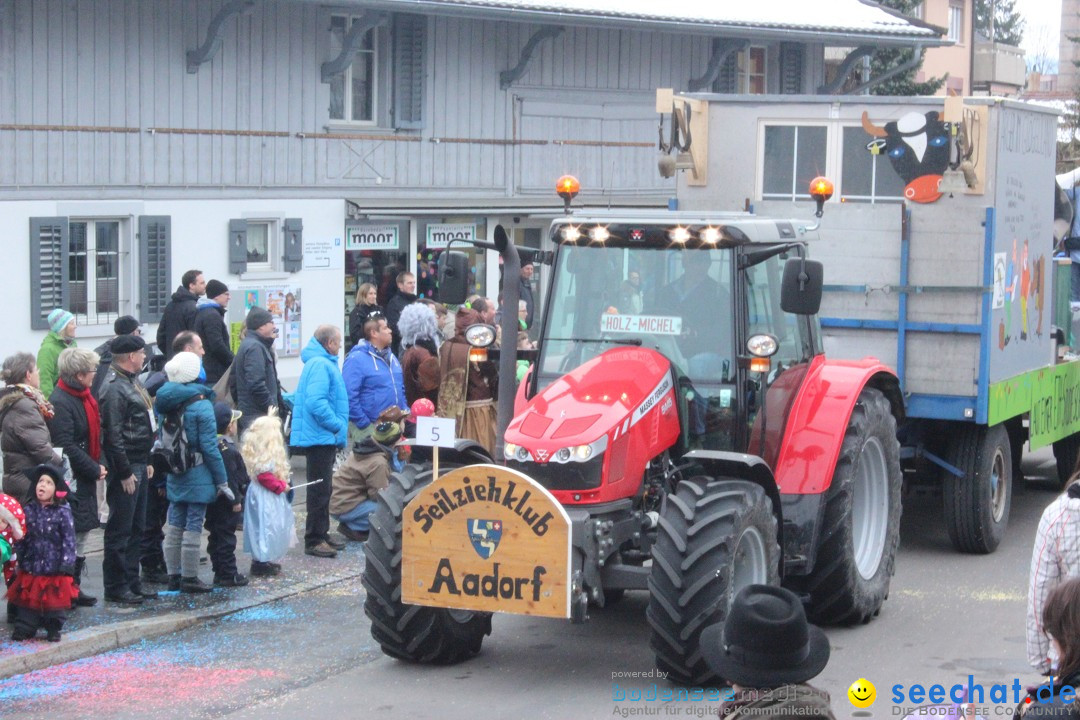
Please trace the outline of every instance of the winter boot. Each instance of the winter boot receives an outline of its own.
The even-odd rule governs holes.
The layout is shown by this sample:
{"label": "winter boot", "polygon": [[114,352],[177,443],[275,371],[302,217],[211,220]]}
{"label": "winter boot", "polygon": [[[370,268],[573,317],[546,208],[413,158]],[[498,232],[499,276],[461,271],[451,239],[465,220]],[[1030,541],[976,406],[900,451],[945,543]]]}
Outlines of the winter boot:
{"label": "winter boot", "polygon": [[47,632],[47,642],[59,642],[61,639],[61,634],[62,622],[55,618],[51,618],[44,621],[44,626]]}
{"label": "winter boot", "polygon": [[197,593],[209,592],[213,587],[204,583],[198,578],[201,532],[195,531],[183,531],[180,555],[181,563],[181,591]]}
{"label": "winter boot", "polygon": [[184,593],[207,593],[212,591],[213,587],[205,583],[197,576],[193,577],[181,577],[180,590]]}
{"label": "winter boot", "polygon": [[[82,576],[85,570],[86,558],[78,556],[76,558],[74,577],[75,582],[79,587],[78,595],[74,603],[75,607],[91,607],[96,605],[98,601],[97,598],[86,593],[82,589]],[[59,639],[59,634],[56,638]],[[52,639],[50,633],[50,640]]]}
{"label": "winter boot", "polygon": [[180,591],[181,587],[181,577],[178,573],[174,575],[169,575],[168,580],[167,591]]}

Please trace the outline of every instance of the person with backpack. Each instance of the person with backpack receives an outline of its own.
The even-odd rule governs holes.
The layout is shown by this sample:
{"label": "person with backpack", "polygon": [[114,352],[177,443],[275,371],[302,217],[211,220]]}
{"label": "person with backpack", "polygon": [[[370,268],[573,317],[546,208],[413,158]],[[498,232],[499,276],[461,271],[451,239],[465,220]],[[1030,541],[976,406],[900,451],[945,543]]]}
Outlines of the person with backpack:
{"label": "person with backpack", "polygon": [[143,591],[139,576],[139,564],[144,526],[148,484],[154,472],[149,462],[155,435],[155,424],[151,399],[138,378],[145,359],[145,342],[140,335],[121,335],[112,342],[113,362],[102,385],[99,403],[102,431],[101,443],[107,469],[106,498],[110,511],[104,534],[103,575],[106,601],[124,605],[139,605],[146,598],[156,598],[156,593]]}
{"label": "person with backpack", "polygon": [[202,581],[198,576],[201,533],[208,505],[220,494],[233,501],[237,498],[228,486],[226,469],[217,441],[217,424],[213,403],[213,390],[197,381],[200,375],[201,363],[199,356],[190,352],[179,352],[164,366],[168,380],[157,393],[156,404],[160,420],[160,427],[154,451],[169,468],[166,483],[169,506],[163,547],[169,580],[169,589],[189,593],[204,593],[212,591],[212,586]]}

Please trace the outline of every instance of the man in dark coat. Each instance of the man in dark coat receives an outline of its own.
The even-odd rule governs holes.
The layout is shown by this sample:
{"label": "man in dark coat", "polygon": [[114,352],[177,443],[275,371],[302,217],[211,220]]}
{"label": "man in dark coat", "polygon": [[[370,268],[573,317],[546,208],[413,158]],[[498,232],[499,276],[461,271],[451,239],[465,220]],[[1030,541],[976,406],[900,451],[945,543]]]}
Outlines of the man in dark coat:
{"label": "man in dark coat", "polygon": [[173,355],[172,342],[180,331],[193,329],[198,298],[204,294],[206,289],[206,282],[201,271],[194,269],[183,273],[181,284],[173,294],[172,298],[165,308],[157,332],[156,338],[158,349],[170,359]]}
{"label": "man in dark coat", "polygon": [[385,314],[388,324],[392,332],[392,341],[391,346],[393,354],[397,356],[400,349],[401,336],[398,328],[398,324],[402,310],[408,305],[417,301],[415,275],[409,272],[402,272],[397,277],[397,292],[387,303]]}
{"label": "man in dark coat", "polygon": [[129,314],[118,318],[114,323],[114,337],[94,349],[100,358],[99,365],[91,387],[91,392],[96,399],[100,394],[100,388],[112,363],[112,356],[111,345],[115,338],[124,335],[137,334],[141,336],[141,326],[138,320]]}
{"label": "man in dark coat", "polygon": [[140,336],[128,335],[116,339],[112,344],[113,364],[102,386],[100,405],[102,432],[102,446],[108,468],[106,496],[110,509],[104,536],[103,570],[106,600],[125,605],[139,604],[147,597],[156,597],[156,593],[143,592],[139,577],[139,565],[144,524],[148,482],[153,472],[148,460],[155,437],[152,403],[137,376],[145,358],[145,344]]}
{"label": "man in dark coat", "polygon": [[282,402],[273,346],[278,331],[269,312],[255,305],[249,311],[246,319],[247,335],[238,348],[231,377],[235,380],[237,407],[243,414],[239,421],[239,429],[241,434],[259,417],[266,415],[272,406],[280,406]]}
{"label": "man in dark coat", "polygon": [[193,329],[201,339],[205,353],[203,357],[203,367],[206,375],[205,384],[212,387],[222,376],[235,359],[230,346],[230,332],[224,320],[230,297],[229,288],[222,282],[212,278],[206,285],[206,301],[199,305],[195,317]]}

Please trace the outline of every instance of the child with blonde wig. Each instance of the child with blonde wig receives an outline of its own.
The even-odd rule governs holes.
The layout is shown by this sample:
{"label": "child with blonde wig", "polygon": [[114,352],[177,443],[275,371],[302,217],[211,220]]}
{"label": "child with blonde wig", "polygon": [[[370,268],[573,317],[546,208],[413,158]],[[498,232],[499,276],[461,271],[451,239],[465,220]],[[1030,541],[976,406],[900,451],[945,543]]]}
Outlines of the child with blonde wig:
{"label": "child with blonde wig", "polygon": [[244,510],[244,550],[252,555],[251,574],[255,576],[270,576],[279,574],[281,567],[278,562],[297,541],[294,515],[291,504],[290,465],[286,452],[281,421],[272,411],[271,415],[257,418],[242,436],[241,453],[249,474],[256,480],[249,487]]}

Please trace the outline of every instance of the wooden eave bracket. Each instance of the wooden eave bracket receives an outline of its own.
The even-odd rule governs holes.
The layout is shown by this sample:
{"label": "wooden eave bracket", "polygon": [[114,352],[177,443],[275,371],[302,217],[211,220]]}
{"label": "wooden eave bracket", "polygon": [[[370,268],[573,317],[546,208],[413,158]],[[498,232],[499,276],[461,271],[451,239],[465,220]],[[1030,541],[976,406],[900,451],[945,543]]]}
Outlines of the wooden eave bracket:
{"label": "wooden eave bracket", "polygon": [[506,90],[523,75],[536,48],[542,41],[556,38],[564,32],[565,28],[561,26],[548,25],[541,28],[532,35],[522,49],[519,61],[513,69],[501,71],[499,76],[501,89]]}
{"label": "wooden eave bracket", "polygon": [[205,41],[198,49],[186,51],[187,73],[192,74],[197,73],[200,66],[212,59],[220,49],[222,42],[225,22],[231,17],[251,10],[255,4],[255,0],[233,0],[222,7],[208,25],[207,35]]}

